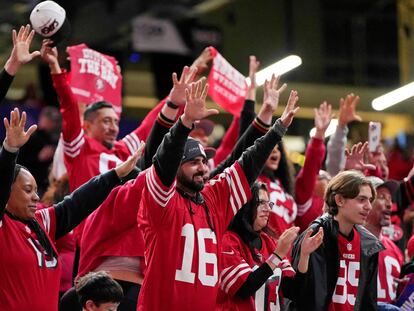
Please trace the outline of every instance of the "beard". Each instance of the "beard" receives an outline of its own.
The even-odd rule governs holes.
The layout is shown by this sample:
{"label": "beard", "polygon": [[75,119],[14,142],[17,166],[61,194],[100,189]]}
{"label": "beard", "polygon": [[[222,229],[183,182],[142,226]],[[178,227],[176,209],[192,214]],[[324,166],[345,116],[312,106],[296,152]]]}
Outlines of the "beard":
{"label": "beard", "polygon": [[195,177],[199,176],[203,177],[203,174],[199,174],[193,175],[194,176],[190,179],[185,176],[182,174],[178,174],[177,177],[177,181],[183,186],[190,190],[197,192],[201,191],[204,187],[204,180],[199,182],[195,182],[194,179]]}

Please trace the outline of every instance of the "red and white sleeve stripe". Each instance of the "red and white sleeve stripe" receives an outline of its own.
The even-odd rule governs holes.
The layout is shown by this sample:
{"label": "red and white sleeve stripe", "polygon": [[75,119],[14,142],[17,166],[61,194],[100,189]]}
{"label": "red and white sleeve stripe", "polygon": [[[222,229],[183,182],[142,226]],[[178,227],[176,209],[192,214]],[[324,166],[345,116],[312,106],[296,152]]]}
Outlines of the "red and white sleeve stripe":
{"label": "red and white sleeve stripe", "polygon": [[[226,180],[229,186],[230,192],[230,204],[232,208],[234,214],[236,214],[239,209],[245,204],[246,204],[248,200],[247,195],[245,190],[245,186],[241,179],[241,178],[245,178],[240,166],[237,161],[235,164],[225,170],[224,172],[226,175]],[[248,188],[247,181],[246,183]]]}
{"label": "red and white sleeve stripe", "polygon": [[51,219],[50,218],[49,210],[50,209],[47,208],[39,210],[39,213],[41,217],[41,219],[47,233],[50,234]]}
{"label": "red and white sleeve stripe", "polygon": [[79,155],[81,148],[83,145],[85,141],[84,135],[84,131],[82,129],[79,134],[75,139],[70,142],[63,140],[64,152],[66,155],[72,158],[74,158]]}
{"label": "red and white sleeve stripe", "polygon": [[310,208],[311,208],[313,201],[313,199],[311,198],[303,204],[298,204],[297,207],[298,207],[297,216],[302,216],[307,213]]}
{"label": "red and white sleeve stripe", "polygon": [[137,135],[133,132],[124,137],[122,140],[126,145],[130,153],[131,154],[132,154],[140,147],[141,143]]}
{"label": "red and white sleeve stripe", "polygon": [[294,277],[296,273],[292,266],[291,265],[289,261],[290,260],[284,259],[278,265],[278,269],[279,267],[282,271],[282,277]]}
{"label": "red and white sleeve stripe", "polygon": [[251,267],[243,260],[238,266],[234,265],[227,268],[222,271],[220,275],[220,286],[223,291],[232,295],[234,295],[246,280],[248,276],[252,271]]}
{"label": "red and white sleeve stripe", "polygon": [[176,181],[169,187],[164,186],[156,174],[155,167],[151,166],[146,175],[146,181],[148,190],[154,201],[162,207],[166,206],[171,198],[175,193]]}

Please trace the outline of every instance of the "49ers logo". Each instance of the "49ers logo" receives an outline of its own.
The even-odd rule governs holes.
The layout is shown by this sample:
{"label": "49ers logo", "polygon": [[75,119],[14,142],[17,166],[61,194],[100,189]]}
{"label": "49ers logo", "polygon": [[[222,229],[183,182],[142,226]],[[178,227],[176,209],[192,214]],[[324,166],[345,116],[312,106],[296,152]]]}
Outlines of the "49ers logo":
{"label": "49ers logo", "polygon": [[45,26],[42,28],[41,29],[41,33],[45,35],[46,35],[53,32],[59,25],[59,23],[55,18],[50,24]]}

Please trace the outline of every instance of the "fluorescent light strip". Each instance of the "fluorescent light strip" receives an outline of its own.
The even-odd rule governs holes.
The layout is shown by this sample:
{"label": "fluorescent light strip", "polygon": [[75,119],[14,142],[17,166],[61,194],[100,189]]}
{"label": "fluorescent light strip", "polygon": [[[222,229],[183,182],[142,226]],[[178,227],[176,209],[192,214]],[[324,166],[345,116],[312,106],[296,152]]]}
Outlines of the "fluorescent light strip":
{"label": "fluorescent light strip", "polygon": [[413,96],[414,96],[414,82],[412,82],[408,84],[395,90],[376,98],[372,101],[372,108],[378,111],[380,111],[388,108],[392,106]]}
{"label": "fluorescent light strip", "polygon": [[[336,119],[332,119],[325,133],[325,137],[329,137],[330,136],[334,133],[336,129],[338,124],[338,120]],[[314,136],[316,132],[316,128],[312,128],[310,132],[309,133],[310,137],[312,137]]]}
{"label": "fluorescent light strip", "polygon": [[[258,86],[263,85],[266,79],[270,80],[272,75],[273,74],[278,75],[282,75],[287,72],[301,65],[302,64],[302,60],[299,56],[295,55],[290,55],[279,61],[263,69],[256,73],[256,82]],[[249,76],[246,80],[247,84],[250,85],[250,79]]]}

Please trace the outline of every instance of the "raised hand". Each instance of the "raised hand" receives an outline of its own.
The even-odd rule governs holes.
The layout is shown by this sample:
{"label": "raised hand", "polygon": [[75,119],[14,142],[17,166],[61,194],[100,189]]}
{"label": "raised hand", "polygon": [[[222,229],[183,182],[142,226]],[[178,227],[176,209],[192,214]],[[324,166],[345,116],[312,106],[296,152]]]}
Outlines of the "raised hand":
{"label": "raised hand", "polygon": [[345,99],[341,98],[340,101],[339,113],[338,120],[338,125],[342,127],[344,127],[349,123],[353,121],[360,121],[363,119],[358,115],[356,113],[356,107],[360,101],[360,97],[355,95],[352,93],[347,95]]}
{"label": "raised hand", "polygon": [[258,114],[258,118],[265,123],[269,124],[271,123],[273,114],[276,110],[278,106],[280,95],[286,88],[288,85],[284,84],[278,89],[279,76],[272,75],[272,77],[270,81],[265,80],[264,89],[263,103]]}
{"label": "raised hand", "polygon": [[8,146],[12,148],[19,148],[25,144],[33,133],[37,128],[37,125],[33,125],[26,131],[24,130],[26,123],[26,114],[24,110],[20,118],[20,111],[16,108],[10,112],[10,121],[6,118],[4,118],[4,125],[6,130],[6,134],[5,143]]}
{"label": "raised hand", "polygon": [[350,152],[347,148],[345,151],[346,159],[345,166],[345,170],[348,170],[353,169],[363,171],[367,169],[370,170],[375,170],[375,165],[366,163],[364,161],[364,157],[365,155],[368,151],[368,142],[363,143],[359,142],[358,144],[354,144],[351,148]]}
{"label": "raised hand", "polygon": [[11,75],[15,75],[20,67],[22,65],[27,63],[36,57],[40,55],[40,51],[35,51],[31,52],[29,51],[31,43],[35,33],[31,28],[29,24],[25,26],[21,26],[18,33],[13,28],[12,33],[13,48],[9,58],[5,66],[6,71]]}
{"label": "raised hand", "polygon": [[132,155],[128,157],[128,159],[114,169],[119,178],[121,178],[121,179],[129,174],[136,166],[136,164],[138,160],[141,156],[145,148],[145,144],[142,140],[140,146]]}
{"label": "raised hand", "polygon": [[210,47],[206,47],[193,63],[191,66],[191,68],[196,68],[197,70],[197,75],[199,75],[201,74],[208,69],[208,65],[211,61],[213,58]]}
{"label": "raised hand", "polygon": [[298,235],[299,229],[299,227],[292,227],[290,228],[285,230],[279,238],[278,241],[275,251],[274,251],[279,257],[284,258],[288,253],[294,240],[295,240]]}
{"label": "raised hand", "polygon": [[41,55],[41,57],[44,61],[50,65],[55,63],[58,62],[58,52],[56,47],[52,47],[51,45],[53,42],[52,40],[48,39],[44,39],[42,42],[42,46],[40,51]]}
{"label": "raised hand", "polygon": [[323,240],[324,233],[322,227],[320,227],[318,231],[315,235],[311,237],[312,231],[312,229],[308,229],[301,243],[301,256],[308,256],[318,248],[322,244]]}
{"label": "raised hand", "polygon": [[260,65],[260,64],[259,60],[258,62],[255,56],[251,55],[249,58],[249,73],[250,85],[248,86],[246,98],[247,99],[255,101],[256,99],[256,89],[257,91],[256,75],[257,71]]}
{"label": "raised hand", "polygon": [[217,109],[207,109],[205,101],[206,99],[208,88],[208,83],[203,88],[203,84],[206,78],[203,78],[192,84],[191,83],[189,89],[185,90],[186,94],[186,107],[185,105],[184,113],[181,117],[182,122],[186,127],[191,128],[194,122],[215,114],[219,113]]}
{"label": "raised hand", "polygon": [[178,105],[184,105],[186,102],[186,91],[189,87],[190,83],[194,82],[195,77],[197,72],[197,67],[192,67],[184,66],[181,76],[179,80],[177,78],[177,74],[174,72],[172,75],[173,87],[169,95],[169,99],[173,104]]}
{"label": "raised hand", "polygon": [[297,91],[293,90],[292,90],[289,97],[288,102],[280,118],[284,127],[289,127],[292,122],[294,117],[298,111],[300,107],[296,107],[299,97],[297,95]]}
{"label": "raised hand", "polygon": [[331,105],[328,105],[326,101],[320,105],[318,109],[314,108],[315,117],[314,122],[316,130],[315,137],[323,140],[325,135],[325,133],[331,121],[332,117],[332,109]]}

